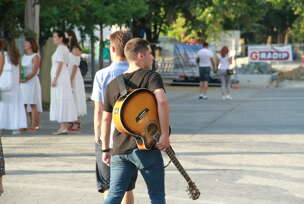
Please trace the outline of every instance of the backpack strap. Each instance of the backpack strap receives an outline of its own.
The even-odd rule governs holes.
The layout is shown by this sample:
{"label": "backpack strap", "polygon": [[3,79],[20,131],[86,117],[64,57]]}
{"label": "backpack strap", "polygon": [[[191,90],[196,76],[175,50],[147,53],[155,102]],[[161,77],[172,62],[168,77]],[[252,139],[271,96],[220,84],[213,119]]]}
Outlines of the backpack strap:
{"label": "backpack strap", "polygon": [[117,78],[119,88],[120,92],[120,97],[127,95],[128,91],[127,93],[127,89],[125,84],[125,80],[123,74],[121,76],[120,74]]}

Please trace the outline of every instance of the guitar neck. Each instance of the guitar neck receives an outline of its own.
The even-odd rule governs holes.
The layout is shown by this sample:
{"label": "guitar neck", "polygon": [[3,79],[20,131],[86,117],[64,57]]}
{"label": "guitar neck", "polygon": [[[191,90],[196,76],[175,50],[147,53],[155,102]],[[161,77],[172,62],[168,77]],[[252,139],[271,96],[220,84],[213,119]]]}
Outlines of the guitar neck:
{"label": "guitar neck", "polygon": [[167,148],[166,152],[168,156],[173,163],[184,178],[187,182],[188,183],[192,182],[191,178],[189,176],[186,171],[185,171],[183,167],[176,157],[174,152],[171,146],[168,148]]}

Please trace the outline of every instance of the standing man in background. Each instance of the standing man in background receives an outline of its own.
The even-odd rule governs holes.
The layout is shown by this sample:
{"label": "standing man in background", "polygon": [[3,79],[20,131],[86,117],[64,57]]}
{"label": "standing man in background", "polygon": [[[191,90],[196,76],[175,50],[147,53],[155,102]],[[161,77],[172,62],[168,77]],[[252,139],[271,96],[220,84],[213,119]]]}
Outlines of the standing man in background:
{"label": "standing man in background", "polygon": [[[115,32],[110,35],[110,52],[112,63],[111,65],[107,67],[102,69],[96,73],[93,86],[93,90],[91,98],[94,102],[94,130],[96,146],[96,171],[97,187],[99,192],[104,194],[104,199],[106,198],[108,193],[110,182],[110,167],[105,164],[102,160],[102,154],[106,153],[102,150],[101,146],[103,142],[100,138],[101,134],[101,127],[102,115],[104,107],[104,97],[105,91],[108,85],[113,79],[127,71],[129,66],[124,53],[124,48],[126,44],[132,37],[131,32],[120,30]],[[124,204],[134,204],[134,198],[132,190],[135,188],[135,183],[137,178],[137,174],[132,177],[132,181],[127,190],[121,203]]]}
{"label": "standing man in background", "polygon": [[199,99],[207,100],[208,98],[207,94],[208,88],[208,84],[210,76],[211,68],[215,69],[215,64],[212,51],[209,50],[208,47],[209,46],[207,42],[204,42],[203,44],[203,48],[198,51],[196,58],[196,63],[198,64],[199,68],[200,88],[200,92]]}

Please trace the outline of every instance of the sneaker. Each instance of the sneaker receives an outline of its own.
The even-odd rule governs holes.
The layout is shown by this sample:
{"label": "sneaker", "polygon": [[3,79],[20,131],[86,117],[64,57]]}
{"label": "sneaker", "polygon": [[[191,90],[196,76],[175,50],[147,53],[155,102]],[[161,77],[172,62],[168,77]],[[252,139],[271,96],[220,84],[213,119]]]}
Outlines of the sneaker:
{"label": "sneaker", "polygon": [[201,98],[204,100],[207,100],[208,98],[209,97],[205,95]]}
{"label": "sneaker", "polygon": [[224,94],[222,97],[223,102],[224,101],[227,99],[228,99]]}
{"label": "sneaker", "polygon": [[203,96],[199,96],[198,99],[201,100],[203,99]]}
{"label": "sneaker", "polygon": [[229,94],[228,96],[227,94],[226,99],[231,100],[232,100],[232,98]]}

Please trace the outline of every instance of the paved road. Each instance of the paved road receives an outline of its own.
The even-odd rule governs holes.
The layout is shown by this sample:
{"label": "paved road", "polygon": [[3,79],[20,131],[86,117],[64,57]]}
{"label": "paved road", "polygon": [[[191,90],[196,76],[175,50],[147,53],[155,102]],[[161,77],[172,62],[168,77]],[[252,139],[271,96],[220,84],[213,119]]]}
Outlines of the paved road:
{"label": "paved road", "polygon": [[[166,170],[166,187],[168,204],[259,204],[304,204],[304,131],[303,124],[304,102],[303,89],[239,89],[233,91],[234,101],[220,101],[219,89],[211,89],[208,101],[201,101],[197,100],[196,88],[175,87],[168,90],[169,98],[171,102],[171,114],[173,131],[172,143],[179,159],[203,194],[198,201],[189,200],[185,191],[186,184],[174,166],[170,165]],[[56,128],[56,123],[50,123],[47,119],[47,113],[43,114],[42,130],[38,133],[33,135],[27,134],[16,136],[7,135],[2,138],[6,157],[7,173],[5,180],[6,193],[0,199],[0,204],[81,204],[88,203],[95,204],[102,203],[102,196],[95,191],[94,159],[94,148],[92,132],[92,105],[88,104],[90,115],[83,120],[83,129],[82,133],[63,136],[53,136],[49,134]],[[135,192],[137,204],[144,204],[149,203],[145,186],[140,175]]]}

